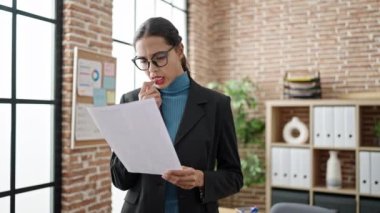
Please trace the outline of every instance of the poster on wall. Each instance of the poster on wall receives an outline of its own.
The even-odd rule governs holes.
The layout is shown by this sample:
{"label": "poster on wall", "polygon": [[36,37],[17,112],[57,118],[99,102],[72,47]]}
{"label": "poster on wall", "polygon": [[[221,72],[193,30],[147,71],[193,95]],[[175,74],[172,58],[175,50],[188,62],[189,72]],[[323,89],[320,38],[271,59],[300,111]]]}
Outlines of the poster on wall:
{"label": "poster on wall", "polygon": [[116,58],[87,50],[76,48],[75,46],[74,51],[73,87],[72,114],[71,148],[75,148],[92,146],[102,144],[106,144],[103,137],[88,113],[87,107],[102,106],[111,105],[115,104],[116,74]]}

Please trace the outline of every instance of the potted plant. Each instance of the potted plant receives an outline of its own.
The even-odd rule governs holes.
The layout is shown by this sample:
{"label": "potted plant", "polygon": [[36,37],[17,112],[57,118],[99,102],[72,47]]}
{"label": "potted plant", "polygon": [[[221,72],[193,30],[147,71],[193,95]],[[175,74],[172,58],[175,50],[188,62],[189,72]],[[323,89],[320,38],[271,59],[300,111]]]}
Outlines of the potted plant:
{"label": "potted plant", "polygon": [[[238,80],[231,80],[220,83],[216,82],[213,82],[208,85],[209,88],[219,91],[231,97],[231,106],[233,114],[237,138],[239,142],[245,146],[248,144],[255,144],[260,146],[264,146],[263,134],[265,126],[263,121],[250,115],[250,112],[256,108],[257,104],[256,100],[253,94],[255,89],[255,86],[249,78],[245,78]],[[241,162],[244,178],[244,186],[248,187],[249,186],[256,183],[263,183],[265,174],[262,163],[257,155],[253,151],[249,151],[246,156]]]}
{"label": "potted plant", "polygon": [[376,139],[377,145],[379,145],[380,147],[380,120],[379,120],[375,123],[374,128],[374,132]]}

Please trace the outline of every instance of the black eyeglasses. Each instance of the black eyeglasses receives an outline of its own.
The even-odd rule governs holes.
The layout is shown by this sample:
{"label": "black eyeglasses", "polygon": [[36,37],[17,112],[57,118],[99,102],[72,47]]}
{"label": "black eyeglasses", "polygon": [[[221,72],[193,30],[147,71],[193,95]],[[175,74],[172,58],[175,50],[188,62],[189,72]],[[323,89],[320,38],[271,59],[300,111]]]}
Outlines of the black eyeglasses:
{"label": "black eyeglasses", "polygon": [[165,51],[161,51],[154,54],[153,55],[150,61],[147,59],[143,57],[136,56],[136,57],[132,59],[132,61],[139,70],[145,71],[149,70],[151,63],[152,63],[157,67],[163,67],[167,65],[168,61],[168,53],[176,46],[172,46],[169,50]]}

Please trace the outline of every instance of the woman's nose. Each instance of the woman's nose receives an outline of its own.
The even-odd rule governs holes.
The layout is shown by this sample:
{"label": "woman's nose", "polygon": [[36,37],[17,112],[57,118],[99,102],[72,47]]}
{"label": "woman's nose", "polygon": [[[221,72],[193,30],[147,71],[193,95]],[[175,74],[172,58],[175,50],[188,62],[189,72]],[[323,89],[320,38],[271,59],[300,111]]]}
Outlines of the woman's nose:
{"label": "woman's nose", "polygon": [[150,64],[148,71],[151,72],[156,72],[158,68],[157,67],[154,63],[150,62],[149,66]]}

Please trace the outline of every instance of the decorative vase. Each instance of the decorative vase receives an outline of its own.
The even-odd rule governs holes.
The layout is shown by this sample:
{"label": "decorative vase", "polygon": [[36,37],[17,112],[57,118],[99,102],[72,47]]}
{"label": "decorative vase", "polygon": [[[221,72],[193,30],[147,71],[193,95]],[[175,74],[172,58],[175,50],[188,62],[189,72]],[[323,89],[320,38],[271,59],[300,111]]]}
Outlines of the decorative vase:
{"label": "decorative vase", "polygon": [[329,151],[329,154],[330,156],[327,162],[326,177],[326,184],[327,188],[336,189],[338,189],[342,187],[342,182],[341,165],[340,161],[338,158],[338,152],[336,151]]}
{"label": "decorative vase", "polygon": [[[283,133],[283,137],[286,143],[293,144],[297,145],[306,143],[308,139],[309,134],[307,126],[297,117],[295,116],[284,126]],[[296,137],[293,135],[293,131],[297,131],[299,133],[297,137]]]}

